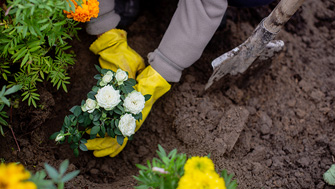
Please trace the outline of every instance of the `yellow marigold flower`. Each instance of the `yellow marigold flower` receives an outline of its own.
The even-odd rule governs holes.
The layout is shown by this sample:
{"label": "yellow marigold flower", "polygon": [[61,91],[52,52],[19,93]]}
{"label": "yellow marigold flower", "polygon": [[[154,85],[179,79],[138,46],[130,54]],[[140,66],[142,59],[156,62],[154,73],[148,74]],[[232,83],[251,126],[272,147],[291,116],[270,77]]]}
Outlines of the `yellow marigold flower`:
{"label": "yellow marigold flower", "polygon": [[34,183],[29,181],[24,181],[30,178],[30,173],[22,166],[24,165],[13,163],[11,163],[7,165],[5,164],[0,164],[0,188],[3,189],[36,189],[37,187]]}
{"label": "yellow marigold flower", "polygon": [[203,173],[201,172],[197,172],[197,174],[194,173],[190,174],[186,174],[180,178],[177,189],[226,189],[224,180],[214,171],[210,171],[210,172]]}
{"label": "yellow marigold flower", "polygon": [[68,12],[64,10],[64,13],[66,13],[68,18],[73,18],[75,21],[84,22],[90,21],[91,17],[96,18],[98,17],[99,9],[99,2],[96,0],[83,0],[83,3],[81,4],[81,8],[74,0],[71,1],[75,4],[75,12],[69,11],[71,12]]}
{"label": "yellow marigold flower", "polygon": [[212,171],[215,171],[214,166],[214,165],[211,159],[205,156],[206,157],[202,157],[194,156],[187,160],[187,161],[184,167],[185,173],[185,174],[194,173],[195,171],[199,171],[204,173]]}

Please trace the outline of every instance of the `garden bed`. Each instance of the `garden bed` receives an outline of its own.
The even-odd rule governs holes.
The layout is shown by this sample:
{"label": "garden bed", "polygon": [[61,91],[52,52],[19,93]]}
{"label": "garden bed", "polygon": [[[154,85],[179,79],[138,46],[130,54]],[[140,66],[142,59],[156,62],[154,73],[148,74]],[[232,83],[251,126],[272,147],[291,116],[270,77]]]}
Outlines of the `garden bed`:
{"label": "garden bed", "polygon": [[[274,7],[276,3],[261,8],[249,9],[228,8],[226,29],[219,29],[205,50],[200,60],[184,71],[180,82],[172,85],[172,89],[157,101],[144,124],[120,154],[114,158],[95,158],[91,151],[81,153],[77,159],[68,145],[58,145],[48,139],[51,134],[60,130],[64,117],[72,106],[80,104],[96,81],[92,78],[97,72],[93,66],[98,63],[98,57],[88,50],[95,37],[87,35],[84,30],[79,32],[80,41],[76,40],[72,43],[76,56],[77,62],[70,70],[71,83],[68,87],[68,93],[54,89],[49,83],[39,85],[41,108],[28,107],[25,102],[21,103],[19,109],[13,109],[11,123],[21,150],[18,151],[10,130],[6,129],[6,137],[0,137],[0,158],[4,158],[6,162],[20,162],[33,172],[42,169],[44,161],[56,167],[65,159],[70,159],[70,170],[79,169],[81,174],[67,184],[67,188],[131,188],[137,184],[132,176],[137,174],[138,170],[135,164],[143,164],[155,157],[158,144],[162,145],[167,151],[177,148],[178,152],[202,156],[210,154],[218,170],[227,169],[229,173],[234,173],[240,188],[329,188],[322,178],[322,174],[334,163],[335,147],[335,23],[334,2],[323,0],[319,1],[307,0],[302,7],[276,37],[285,42],[285,50],[265,73],[245,88],[239,88],[233,85],[228,90],[218,89],[202,94],[203,89],[212,72],[210,61],[243,42],[251,33],[254,28]],[[127,29],[129,45],[144,57],[158,46],[178,1],[164,0],[153,7],[147,5],[135,23]],[[241,132],[237,131],[230,135],[226,130],[234,127],[244,128]],[[234,147],[229,139],[239,137]]]}

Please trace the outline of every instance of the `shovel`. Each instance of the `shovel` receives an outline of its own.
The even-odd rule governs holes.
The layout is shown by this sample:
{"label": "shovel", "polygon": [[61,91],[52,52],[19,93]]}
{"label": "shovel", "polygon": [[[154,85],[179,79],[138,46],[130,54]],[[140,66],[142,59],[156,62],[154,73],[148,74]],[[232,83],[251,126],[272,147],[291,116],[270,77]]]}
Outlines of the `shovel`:
{"label": "shovel", "polygon": [[252,34],[246,41],[237,47],[230,51],[225,53],[211,62],[214,70],[205,87],[205,90],[209,89],[213,83],[219,81],[220,79],[228,74],[233,75],[241,74],[245,72],[250,66],[256,60],[267,58],[271,58],[275,52],[281,50],[284,45],[283,41],[272,41],[283,26],[299,8],[303,4],[304,0],[281,0],[279,3],[271,13],[270,15],[261,21]]}

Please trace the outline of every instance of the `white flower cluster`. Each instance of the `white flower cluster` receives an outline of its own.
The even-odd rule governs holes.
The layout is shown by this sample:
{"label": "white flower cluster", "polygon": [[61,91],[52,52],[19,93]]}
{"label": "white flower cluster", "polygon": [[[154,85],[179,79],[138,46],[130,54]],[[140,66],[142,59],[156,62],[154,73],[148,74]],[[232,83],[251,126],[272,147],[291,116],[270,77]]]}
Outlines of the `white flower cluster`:
{"label": "white flower cluster", "polygon": [[[121,102],[121,98],[120,91],[115,89],[112,84],[113,77],[115,77],[118,85],[122,85],[126,81],[128,80],[128,73],[120,69],[119,68],[115,74],[111,71],[107,71],[105,75],[101,79],[99,84],[103,87],[98,90],[95,96],[96,100],[88,99],[86,100],[84,105],[81,107],[83,112],[92,113],[96,109],[101,107],[108,111],[114,109]],[[136,120],[133,115],[137,115],[137,114],[141,113],[145,105],[145,97],[138,91],[135,90],[125,96],[123,104],[123,107],[126,113],[120,117],[118,127],[124,137],[129,137],[135,133],[136,124]]]}

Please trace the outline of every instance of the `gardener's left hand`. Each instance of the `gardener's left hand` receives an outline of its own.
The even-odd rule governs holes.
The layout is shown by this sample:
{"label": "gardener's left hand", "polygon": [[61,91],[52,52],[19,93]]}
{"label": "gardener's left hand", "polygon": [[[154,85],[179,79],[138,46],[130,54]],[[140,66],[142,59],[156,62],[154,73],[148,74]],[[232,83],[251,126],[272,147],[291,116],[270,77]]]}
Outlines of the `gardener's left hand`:
{"label": "gardener's left hand", "polygon": [[[150,99],[146,101],[144,109],[142,111],[142,120],[136,122],[136,127],[135,132],[140,128],[149,113],[154,102],[170,89],[170,84],[157,72],[150,66],[149,66],[144,69],[144,62],[140,55],[139,55],[127,45],[126,36],[126,32],[122,30],[112,29],[101,36],[91,45],[90,50],[96,54],[100,55],[99,61],[102,68],[110,69],[115,71],[120,68],[128,72],[130,78],[136,78],[137,84],[133,87],[144,95],[148,94],[152,95]],[[86,144],[88,150],[94,150],[93,154],[97,157],[109,156],[113,157],[120,153],[126,145],[128,138],[125,138],[122,146],[118,144],[116,138],[107,136],[103,138],[97,138],[88,140]],[[135,73],[139,73],[137,77]]]}

